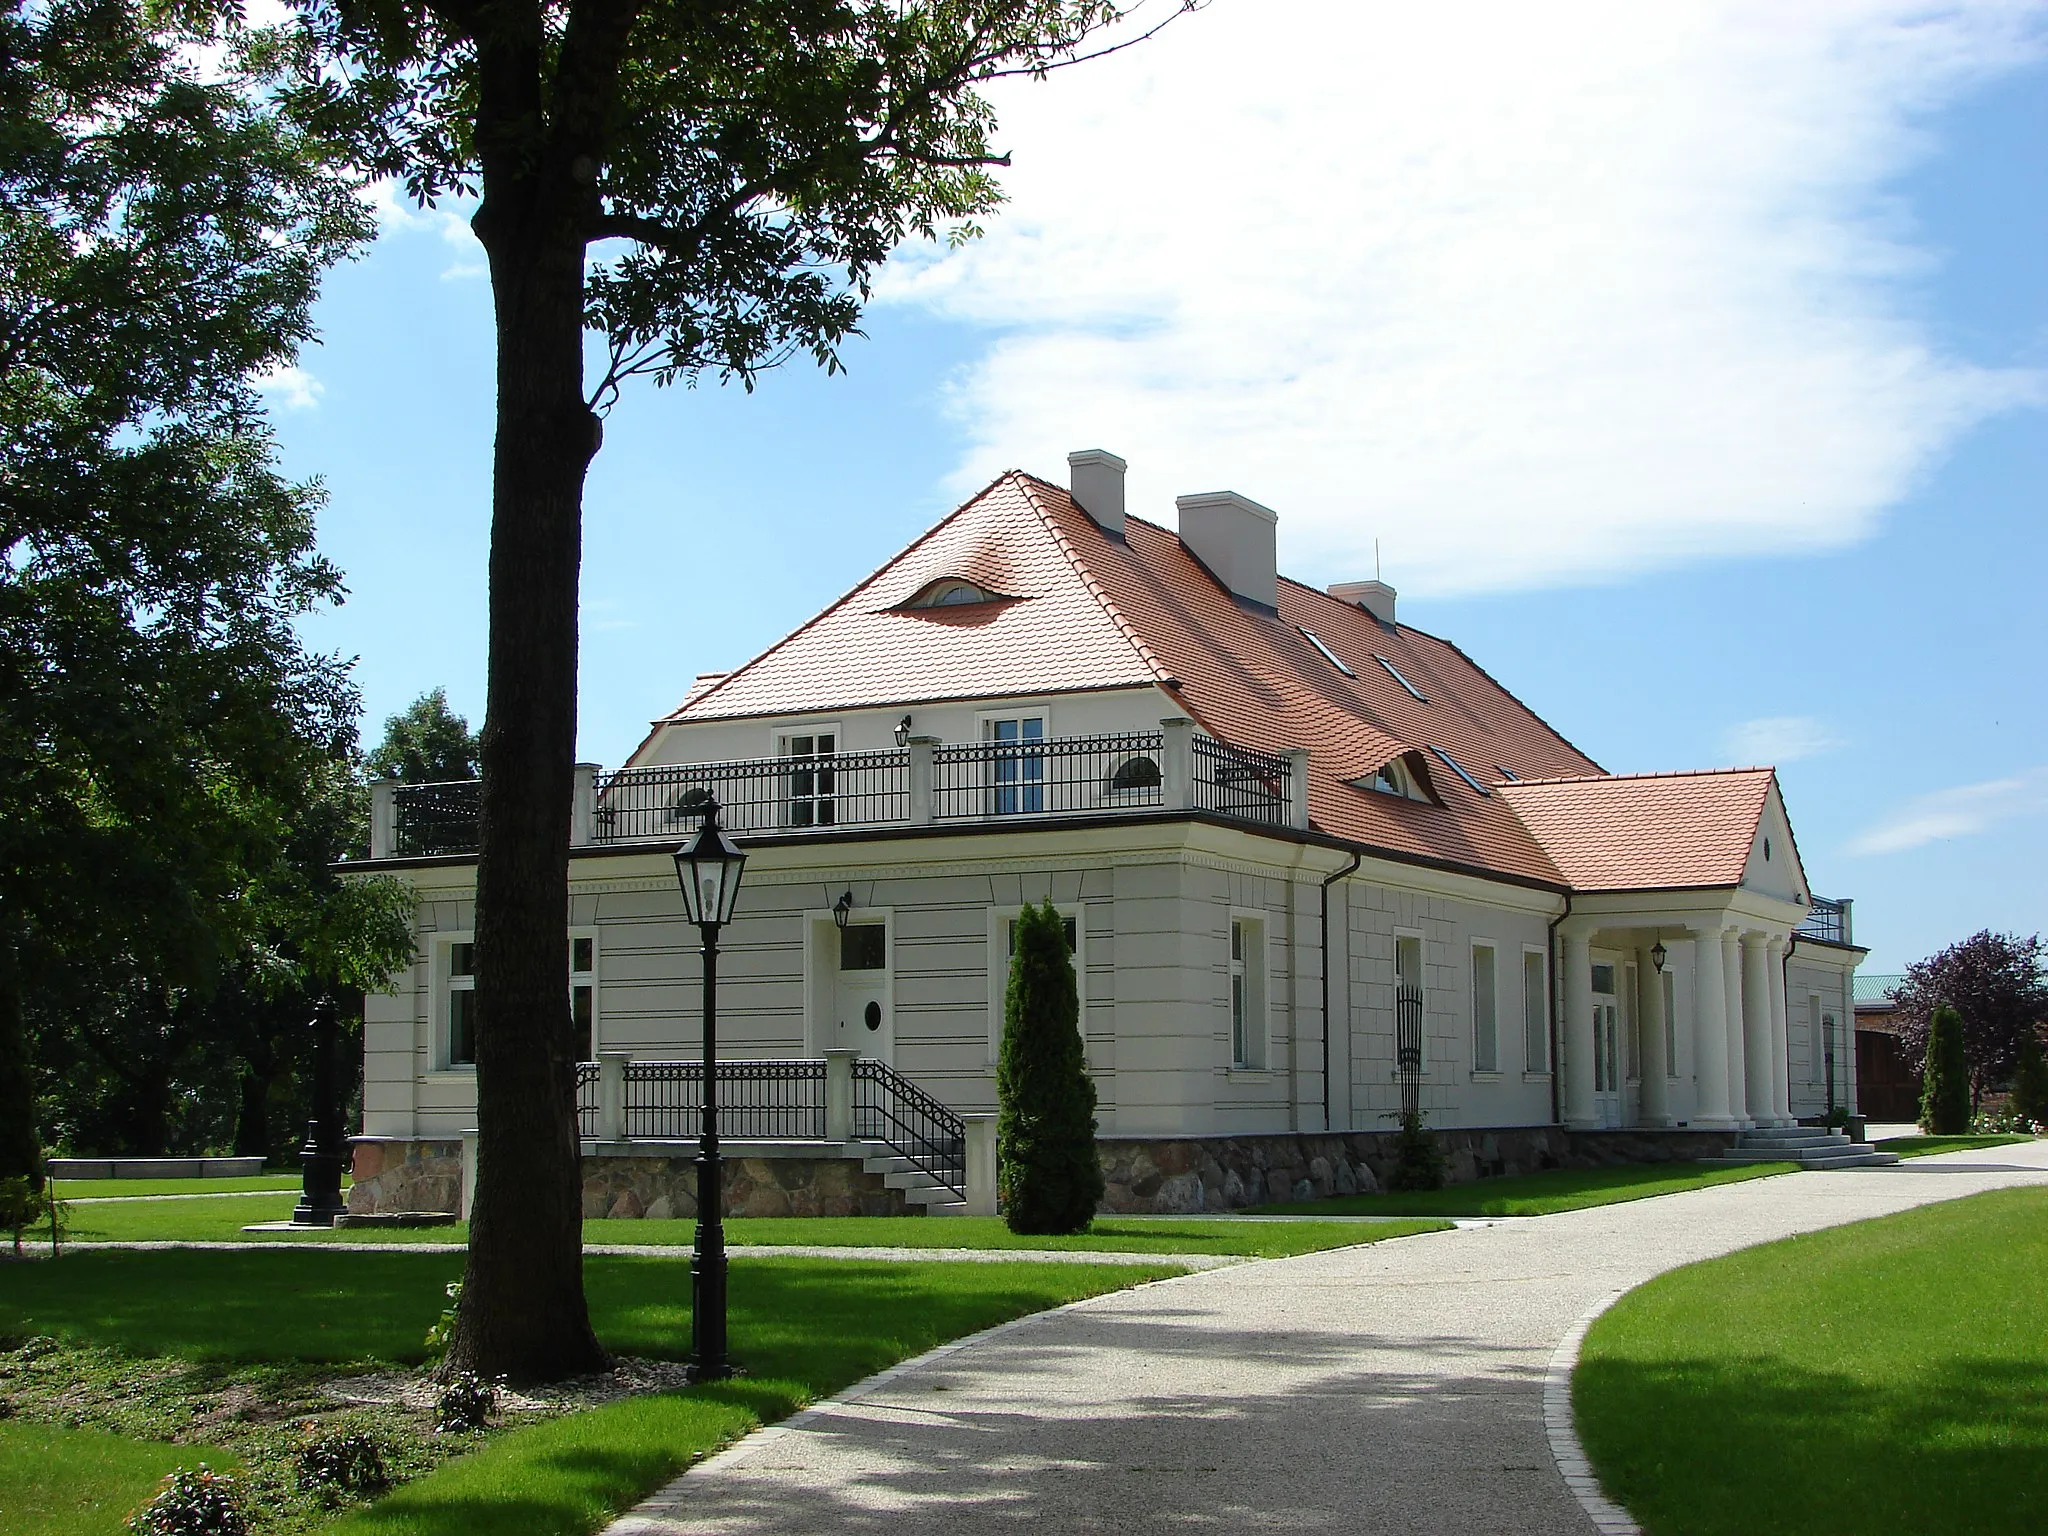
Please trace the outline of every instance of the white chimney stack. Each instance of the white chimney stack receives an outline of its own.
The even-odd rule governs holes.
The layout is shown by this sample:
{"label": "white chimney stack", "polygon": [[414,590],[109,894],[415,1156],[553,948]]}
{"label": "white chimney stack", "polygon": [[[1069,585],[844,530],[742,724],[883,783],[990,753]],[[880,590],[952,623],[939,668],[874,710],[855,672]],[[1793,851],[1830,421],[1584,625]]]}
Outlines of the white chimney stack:
{"label": "white chimney stack", "polygon": [[1226,491],[1183,496],[1176,499],[1180,540],[1232,593],[1267,609],[1277,609],[1276,513],[1240,494]]}
{"label": "white chimney stack", "polygon": [[1328,594],[1340,601],[1357,605],[1370,613],[1383,624],[1391,627],[1395,625],[1396,590],[1381,580],[1334,583],[1327,588]]}
{"label": "white chimney stack", "polygon": [[1072,451],[1068,456],[1071,496],[1107,534],[1117,538],[1124,537],[1126,460],[1101,448]]}

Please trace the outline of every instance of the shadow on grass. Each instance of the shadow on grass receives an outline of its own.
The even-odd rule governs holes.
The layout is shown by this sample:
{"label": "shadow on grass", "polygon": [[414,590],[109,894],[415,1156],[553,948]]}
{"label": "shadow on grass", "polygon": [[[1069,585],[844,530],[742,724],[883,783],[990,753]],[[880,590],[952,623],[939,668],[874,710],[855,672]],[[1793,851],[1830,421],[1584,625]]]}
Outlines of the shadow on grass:
{"label": "shadow on grass", "polygon": [[1852,1375],[1797,1367],[1782,1359],[1680,1357],[1666,1360],[1587,1359],[1575,1374],[1573,1399],[1579,1434],[1607,1490],[1654,1536],[1766,1536],[1852,1530],[1860,1536],[1980,1536],[2042,1529],[2048,1522],[2048,1365],[1979,1357],[1902,1362],[1898,1380],[1880,1392]]}

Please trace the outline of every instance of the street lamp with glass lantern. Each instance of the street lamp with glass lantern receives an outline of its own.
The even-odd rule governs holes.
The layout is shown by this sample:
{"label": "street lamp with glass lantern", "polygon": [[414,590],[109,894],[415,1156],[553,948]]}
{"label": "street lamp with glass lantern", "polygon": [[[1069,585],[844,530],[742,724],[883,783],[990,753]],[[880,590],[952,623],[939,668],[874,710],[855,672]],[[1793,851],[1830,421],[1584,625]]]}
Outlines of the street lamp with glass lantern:
{"label": "street lamp with glass lantern", "polygon": [[716,961],[718,932],[732,917],[746,856],[719,827],[717,800],[707,797],[698,831],[675,852],[674,859],[688,921],[699,927],[702,938],[703,1089],[698,1166],[698,1212],[692,1263],[692,1352],[689,1369],[692,1381],[722,1380],[735,1373],[726,1353],[726,1260],[722,1216],[722,1168],[717,1123],[716,1033]]}

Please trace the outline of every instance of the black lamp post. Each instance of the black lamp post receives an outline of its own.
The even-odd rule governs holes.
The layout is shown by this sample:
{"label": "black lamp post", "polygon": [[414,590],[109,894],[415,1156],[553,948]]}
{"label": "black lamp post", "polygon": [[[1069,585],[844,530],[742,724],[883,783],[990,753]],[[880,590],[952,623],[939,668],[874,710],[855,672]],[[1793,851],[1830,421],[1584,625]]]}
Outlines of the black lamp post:
{"label": "black lamp post", "polygon": [[703,1091],[698,1172],[698,1211],[692,1265],[692,1353],[689,1372],[693,1381],[716,1381],[735,1374],[726,1349],[726,1290],[727,1268],[722,1219],[722,1168],[717,1125],[716,1029],[716,964],[718,931],[732,916],[746,856],[719,827],[716,799],[707,799],[699,829],[673,856],[688,919],[700,929],[702,944]]}
{"label": "black lamp post", "polygon": [[336,1066],[338,1025],[333,1000],[323,998],[317,1005],[311,1025],[314,1033],[311,1113],[302,1152],[302,1193],[291,1219],[293,1226],[332,1227],[338,1214],[345,1210],[340,1191],[343,1144]]}

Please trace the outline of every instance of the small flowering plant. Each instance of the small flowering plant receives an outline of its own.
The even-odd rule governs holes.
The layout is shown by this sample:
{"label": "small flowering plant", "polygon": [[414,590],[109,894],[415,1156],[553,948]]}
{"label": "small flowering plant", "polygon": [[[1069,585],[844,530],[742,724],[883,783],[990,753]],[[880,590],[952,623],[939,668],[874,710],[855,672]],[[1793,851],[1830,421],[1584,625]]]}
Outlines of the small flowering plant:
{"label": "small flowering plant", "polygon": [[203,1462],[196,1470],[179,1468],[167,1476],[150,1502],[126,1520],[127,1528],[137,1536],[247,1536],[247,1525],[240,1501],[238,1484],[232,1474],[214,1472]]}

